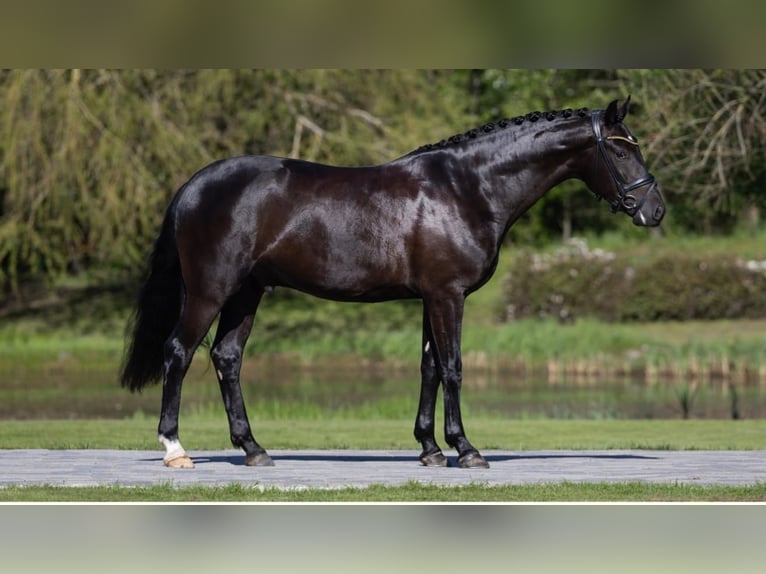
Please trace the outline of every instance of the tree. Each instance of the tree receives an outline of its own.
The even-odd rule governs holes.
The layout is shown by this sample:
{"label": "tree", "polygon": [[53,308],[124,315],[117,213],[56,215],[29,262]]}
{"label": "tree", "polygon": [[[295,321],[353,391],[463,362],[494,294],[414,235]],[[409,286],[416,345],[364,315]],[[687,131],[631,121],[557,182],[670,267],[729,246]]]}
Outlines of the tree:
{"label": "tree", "polygon": [[[726,231],[748,206],[765,207],[764,182],[766,71],[758,70],[489,70],[0,70],[0,230],[0,294],[18,286],[21,279],[53,279],[66,273],[115,272],[134,277],[142,267],[170,197],[195,171],[215,159],[242,154],[283,155],[336,164],[357,165],[389,161],[412,150],[495,119],[551,109],[605,106],[610,100],[633,94],[630,124],[641,140],[647,162],[662,184],[669,201],[669,220],[687,230]],[[511,240],[538,243],[582,230],[626,229],[577,182],[566,182],[544,197],[510,232]]]}
{"label": "tree", "polygon": [[640,119],[642,133],[647,134],[642,147],[649,164],[653,166],[667,196],[672,220],[688,230],[709,232],[730,230],[749,206],[761,209],[766,205],[766,195],[762,191],[766,178],[766,70],[629,70],[619,72],[622,83],[632,89],[643,110]]}
{"label": "tree", "polygon": [[288,155],[322,162],[353,165],[386,161],[465,127],[465,114],[454,109],[464,98],[453,71],[285,70],[17,70],[0,72],[0,103],[5,114],[0,124],[0,293],[17,288],[21,279],[53,279],[66,273],[117,272],[138,275],[171,196],[194,172],[215,159],[244,154]]}

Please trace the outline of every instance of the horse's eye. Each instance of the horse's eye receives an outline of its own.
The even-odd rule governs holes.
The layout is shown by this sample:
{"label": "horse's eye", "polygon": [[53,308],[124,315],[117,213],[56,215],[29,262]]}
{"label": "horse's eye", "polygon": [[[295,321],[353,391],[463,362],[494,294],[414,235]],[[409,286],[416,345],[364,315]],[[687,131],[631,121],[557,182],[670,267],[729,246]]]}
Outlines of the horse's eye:
{"label": "horse's eye", "polygon": [[616,155],[617,158],[620,159],[625,159],[627,156],[626,152],[620,149],[621,150],[617,150]]}

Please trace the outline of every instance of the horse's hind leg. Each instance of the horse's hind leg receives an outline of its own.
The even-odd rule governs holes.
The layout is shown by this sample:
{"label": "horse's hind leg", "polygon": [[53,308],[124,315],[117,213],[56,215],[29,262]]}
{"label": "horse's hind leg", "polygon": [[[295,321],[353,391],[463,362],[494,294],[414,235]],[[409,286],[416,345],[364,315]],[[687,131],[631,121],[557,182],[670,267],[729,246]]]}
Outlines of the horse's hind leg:
{"label": "horse's hind leg", "polygon": [[244,287],[227,301],[222,310],[218,328],[211,351],[211,355],[215,368],[229,422],[231,443],[235,446],[244,449],[246,457],[245,463],[250,466],[272,466],[273,462],[270,456],[254,439],[248,419],[239,381],[243,349],[252,327],[255,313],[263,293],[259,288],[248,288]]}
{"label": "horse's hind leg", "polygon": [[182,382],[197,348],[217,313],[220,306],[210,300],[186,294],[179,322],[165,344],[164,351],[165,359],[161,414],[158,429],[158,441],[165,447],[166,453],[163,460],[167,467],[190,468],[194,465],[181,445],[178,436],[178,420]]}

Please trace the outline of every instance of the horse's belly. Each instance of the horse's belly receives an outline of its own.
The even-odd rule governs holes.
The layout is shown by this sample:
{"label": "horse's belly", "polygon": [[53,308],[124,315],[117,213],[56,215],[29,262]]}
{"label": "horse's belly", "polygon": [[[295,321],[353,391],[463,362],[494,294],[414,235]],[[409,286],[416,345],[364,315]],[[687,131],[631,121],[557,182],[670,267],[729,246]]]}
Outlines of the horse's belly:
{"label": "horse's belly", "polygon": [[374,266],[370,260],[358,265],[336,259],[308,261],[297,257],[279,264],[268,262],[258,266],[254,274],[256,278],[264,287],[275,286],[290,287],[323,298],[346,301],[381,301],[416,297],[417,295],[407,282],[407,274],[388,265]]}

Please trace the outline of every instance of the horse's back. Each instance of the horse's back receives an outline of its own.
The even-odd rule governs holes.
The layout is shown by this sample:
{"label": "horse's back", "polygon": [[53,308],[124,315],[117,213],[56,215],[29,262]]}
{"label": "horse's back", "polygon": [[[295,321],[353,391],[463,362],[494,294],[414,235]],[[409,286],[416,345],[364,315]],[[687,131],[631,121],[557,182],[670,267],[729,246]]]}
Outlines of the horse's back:
{"label": "horse's back", "polygon": [[335,195],[341,197],[353,191],[358,199],[370,182],[378,181],[379,177],[391,171],[386,163],[378,166],[348,167],[335,166],[295,159],[263,155],[258,155],[229,158],[213,162],[195,173],[179,191],[178,210],[206,209],[224,200],[247,195],[263,195],[271,191],[289,195],[292,201],[299,201],[304,198],[317,198]]}
{"label": "horse's back", "polygon": [[[422,167],[410,161],[363,167],[336,167],[311,162],[267,156],[245,156],[213,163],[193,176],[179,195],[177,210],[177,240],[184,245],[189,275],[204,273],[209,281],[222,276],[224,267],[240,278],[248,274],[264,286],[288,286],[331,299],[378,300],[417,296],[428,282],[442,283],[454,280],[454,267],[473,268],[476,263],[462,260],[484,250],[466,230],[466,220],[461,211],[468,208],[463,200],[453,195],[446,184],[436,185],[432,178],[423,177]],[[467,283],[475,283],[484,272],[479,267],[468,273]]]}

